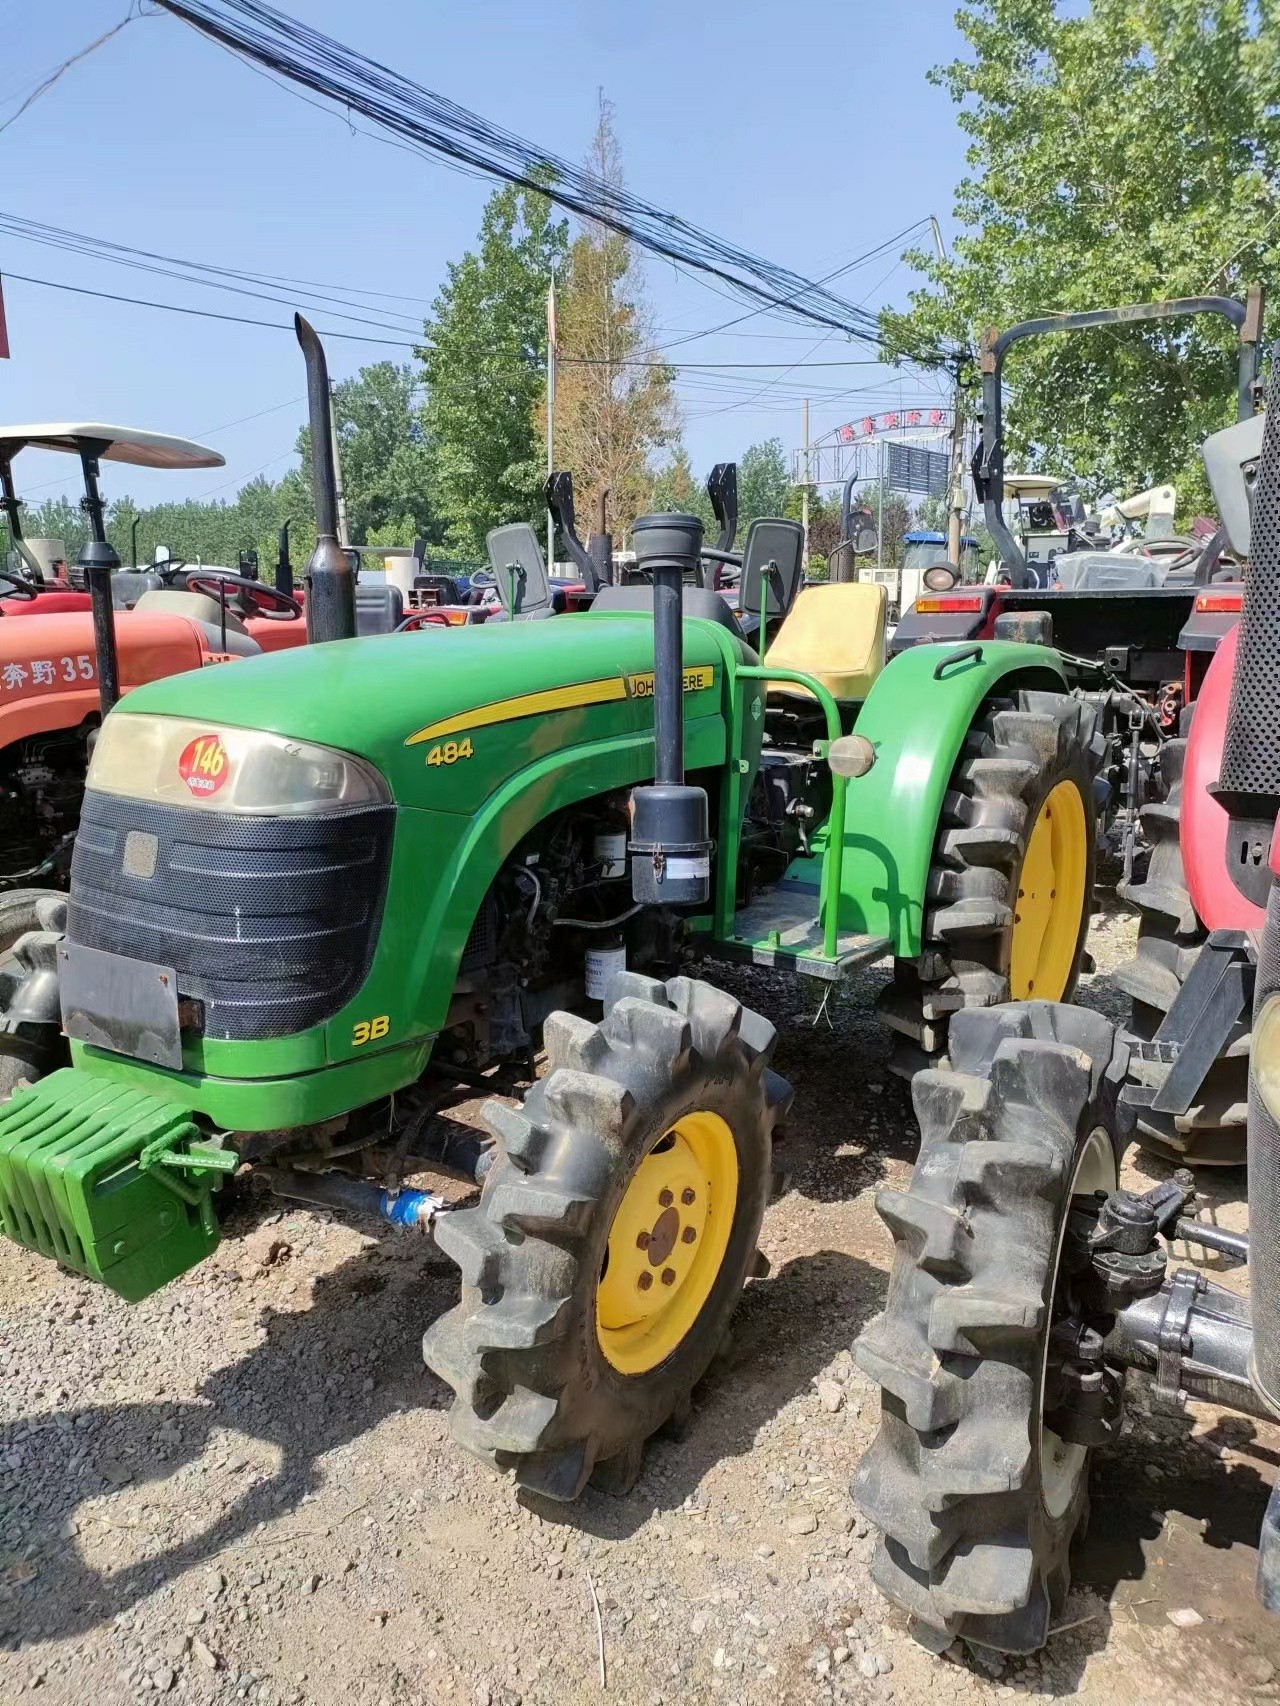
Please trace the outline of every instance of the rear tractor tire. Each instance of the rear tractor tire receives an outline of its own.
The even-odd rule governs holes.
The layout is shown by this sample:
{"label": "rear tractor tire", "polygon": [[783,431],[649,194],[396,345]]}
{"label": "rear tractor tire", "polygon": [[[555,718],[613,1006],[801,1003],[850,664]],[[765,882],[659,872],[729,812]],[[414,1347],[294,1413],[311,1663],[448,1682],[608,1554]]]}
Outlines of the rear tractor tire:
{"label": "rear tractor tire", "polygon": [[905,1078],[943,1058],[949,1019],[954,1012],[1017,1000],[1069,1001],[1081,968],[1092,904],[1095,869],[1095,807],[1093,785],[1106,748],[1091,705],[1063,693],[1022,690],[1013,698],[987,701],[965,739],[944,797],[926,891],[921,957],[895,961],[894,980],[879,999],[880,1018],[897,1033],[890,1069]]}
{"label": "rear tractor tire", "polygon": [[853,1348],[858,1364],[882,1389],[881,1431],[854,1475],[853,1497],[881,1533],[871,1573],[884,1596],[908,1613],[918,1640],[938,1652],[956,1637],[1005,1652],[1028,1653],[1042,1646],[1069,1586],[1069,1549],[1088,1512],[1088,1446],[1067,1443],[1045,1419],[1046,1385],[1058,1379],[1050,1355],[1050,1329],[1074,1307],[1063,1236],[1073,1197],[1116,1187],[1118,1169],[1117,1102],[1127,1055],[1110,1023],[1092,1011],[1037,1002],[955,1016],[949,1065],[919,1074],[912,1089],[923,1142],[907,1191],[881,1190],[876,1206],[896,1242],[885,1310],[869,1324]]}
{"label": "rear tractor tire", "polygon": [[756,1245],[772,1179],[772,1134],[790,1101],[790,1088],[767,1067],[775,1039],[773,1025],[706,983],[679,977],[666,983],[626,973],[616,984],[600,1024],[558,1012],[543,1027],[549,1069],[518,1110],[490,1101],[484,1113],[498,1145],[478,1206],[442,1218],[437,1242],[462,1268],[462,1300],[427,1332],[423,1349],[427,1364],[455,1390],[450,1426],[458,1442],[529,1490],[557,1500],[573,1500],[591,1479],[611,1492],[627,1492],[640,1472],[645,1440],[667,1421],[684,1419],[692,1392],[721,1345],[746,1279],[763,1270]]}

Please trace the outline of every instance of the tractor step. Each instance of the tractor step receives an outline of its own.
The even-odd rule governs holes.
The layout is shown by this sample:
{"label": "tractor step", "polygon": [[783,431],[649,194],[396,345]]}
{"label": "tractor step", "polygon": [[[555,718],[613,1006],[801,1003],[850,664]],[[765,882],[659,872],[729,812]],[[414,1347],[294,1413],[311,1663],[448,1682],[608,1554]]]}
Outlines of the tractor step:
{"label": "tractor step", "polygon": [[732,936],[714,938],[710,951],[719,958],[783,970],[829,982],[839,981],[861,966],[873,963],[892,951],[890,938],[854,932],[840,932],[834,957],[825,956],[823,929],[818,916],[818,893],[814,887],[783,881],[760,900],[735,913]]}
{"label": "tractor step", "polygon": [[0,1109],[0,1231],[17,1243],[105,1285],[132,1302],[148,1295],[207,1256],[220,1240],[210,1195],[219,1178],[238,1164],[234,1153],[199,1144],[200,1132],[188,1111],[172,1102],[76,1068],[65,1068],[14,1094]]}

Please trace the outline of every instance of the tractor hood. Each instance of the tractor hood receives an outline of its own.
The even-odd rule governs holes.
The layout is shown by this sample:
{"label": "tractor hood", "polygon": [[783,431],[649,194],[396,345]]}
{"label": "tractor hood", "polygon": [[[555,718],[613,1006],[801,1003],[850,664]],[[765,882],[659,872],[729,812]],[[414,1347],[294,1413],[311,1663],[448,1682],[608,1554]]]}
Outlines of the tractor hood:
{"label": "tractor hood", "polygon": [[[546,620],[402,634],[303,647],[153,683],[131,692],[112,717],[161,716],[225,727],[252,729],[352,753],[377,767],[401,805],[470,812],[502,780],[535,758],[584,742],[631,736],[652,726],[653,627],[648,615],[588,614]],[[740,641],[715,623],[691,620],[685,626],[685,705],[690,724],[721,713],[726,676],[747,651]]]}

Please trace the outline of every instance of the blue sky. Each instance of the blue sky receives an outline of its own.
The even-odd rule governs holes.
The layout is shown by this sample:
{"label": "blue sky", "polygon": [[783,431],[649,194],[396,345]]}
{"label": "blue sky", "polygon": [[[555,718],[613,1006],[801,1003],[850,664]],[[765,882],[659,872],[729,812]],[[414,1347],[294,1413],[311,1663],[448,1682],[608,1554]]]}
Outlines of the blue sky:
{"label": "blue sky", "polygon": [[[852,0],[805,9],[764,0],[612,0],[476,0],[464,6],[409,0],[281,0],[296,16],[564,156],[581,157],[594,127],[598,86],[614,101],[625,170],[633,189],[754,251],[816,278],[935,212],[950,240],[952,189],[963,168],[963,140],[947,97],[926,82],[926,68],[960,50],[951,0],[912,0],[893,8]],[[0,206],[5,212],[184,258],[400,293],[429,305],[448,263],[472,241],[489,184],[367,137],[280,89],[168,15],[138,19],[80,64],[0,135]],[[183,475],[112,469],[106,494],[143,500],[231,494],[257,471],[276,478],[290,466],[305,385],[293,336],[78,297],[6,279],[11,361],[0,364],[0,420],[99,418],[207,439],[226,455],[226,469]],[[803,368],[680,373],[685,439],[698,472],[768,435],[800,443],[802,394],[811,392],[814,437],[851,417],[931,397],[919,380],[875,368]],[[123,16],[129,0],[0,0],[0,126],[45,75]],[[0,271],[285,321],[286,312],[0,236]],[[865,358],[866,349],[760,315],[735,333],[682,344],[679,359],[698,363],[827,362]],[[652,257],[645,272],[660,339],[684,337],[743,310]],[[842,280],[846,295],[871,307],[904,299],[912,278],[893,250]],[[33,498],[77,489],[69,459],[28,453],[17,466],[21,485]],[[331,339],[330,366],[336,378],[390,352]]]}

